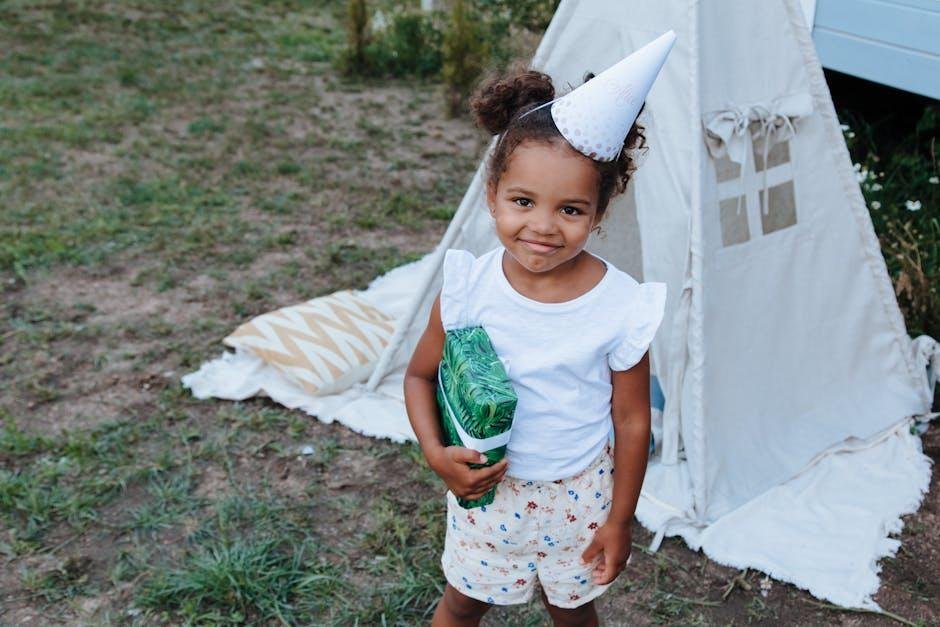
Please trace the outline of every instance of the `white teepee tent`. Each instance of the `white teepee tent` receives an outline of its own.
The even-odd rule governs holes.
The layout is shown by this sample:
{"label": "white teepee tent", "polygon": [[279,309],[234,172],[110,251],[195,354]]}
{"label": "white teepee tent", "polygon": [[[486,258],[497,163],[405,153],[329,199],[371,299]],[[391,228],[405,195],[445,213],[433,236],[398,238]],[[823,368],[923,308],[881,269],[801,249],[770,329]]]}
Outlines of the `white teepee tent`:
{"label": "white teepee tent", "polygon": [[[650,465],[637,515],[658,537],[677,534],[721,563],[756,568],[843,605],[874,607],[879,559],[898,549],[888,534],[900,530],[900,515],[916,510],[929,484],[930,465],[911,429],[911,417],[929,413],[940,356],[935,340],[908,337],[798,0],[756,3],[749,0],[671,1],[562,0],[531,65],[552,75],[556,85],[580,85],[585,71],[599,72],[671,28],[679,38],[647,100],[648,155],[627,193],[611,203],[603,237],[592,241],[590,248],[639,279],[666,282],[669,290],[665,321],[651,348],[656,396],[664,400],[656,415],[657,453]],[[480,255],[497,244],[483,198],[482,163],[436,252],[375,281],[362,296],[398,319],[396,333],[367,384],[330,397],[309,397],[248,354],[229,354],[183,379],[198,397],[244,398],[262,391],[286,405],[301,408],[326,420],[338,419],[367,435],[412,438],[401,395],[402,371],[423,328],[440,280],[440,265],[446,248],[463,248]]]}

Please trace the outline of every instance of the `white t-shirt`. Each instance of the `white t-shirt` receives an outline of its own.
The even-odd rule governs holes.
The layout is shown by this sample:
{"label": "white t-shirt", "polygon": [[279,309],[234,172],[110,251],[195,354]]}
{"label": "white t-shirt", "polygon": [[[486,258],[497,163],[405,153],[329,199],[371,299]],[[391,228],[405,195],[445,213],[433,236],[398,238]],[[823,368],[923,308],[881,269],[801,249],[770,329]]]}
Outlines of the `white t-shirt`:
{"label": "white t-shirt", "polygon": [[611,430],[611,370],[628,370],[642,358],[663,318],[667,285],[655,282],[640,283],[605,260],[607,271],[595,288],[572,300],[559,303],[542,303],[522,295],[511,286],[502,269],[503,246],[476,258],[464,250],[448,250],[445,255],[441,296],[441,318],[445,330],[481,325],[487,332],[495,350],[504,365],[518,398],[507,454],[509,461],[508,475],[527,480],[555,480],[570,477],[587,467],[603,450]]}

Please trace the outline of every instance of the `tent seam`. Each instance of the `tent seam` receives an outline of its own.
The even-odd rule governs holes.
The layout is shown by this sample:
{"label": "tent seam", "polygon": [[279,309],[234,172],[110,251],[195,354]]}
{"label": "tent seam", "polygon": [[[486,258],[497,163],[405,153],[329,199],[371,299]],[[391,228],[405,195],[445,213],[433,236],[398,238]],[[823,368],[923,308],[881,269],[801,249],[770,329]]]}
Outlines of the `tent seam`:
{"label": "tent seam", "polygon": [[910,379],[922,400],[929,406],[932,399],[925,398],[922,384],[910,359],[910,340],[893,290],[885,261],[859,186],[849,174],[851,158],[843,138],[834,134],[839,125],[832,100],[822,72],[822,68],[800,9],[796,8],[796,3],[792,0],[784,3],[795,38],[803,58],[814,103],[823,119],[824,131],[830,141],[832,151],[829,155],[834,159],[845,196],[849,201],[849,210],[855,222],[858,234],[862,240],[861,248],[879,294],[889,324],[895,333],[894,342],[900,352]]}

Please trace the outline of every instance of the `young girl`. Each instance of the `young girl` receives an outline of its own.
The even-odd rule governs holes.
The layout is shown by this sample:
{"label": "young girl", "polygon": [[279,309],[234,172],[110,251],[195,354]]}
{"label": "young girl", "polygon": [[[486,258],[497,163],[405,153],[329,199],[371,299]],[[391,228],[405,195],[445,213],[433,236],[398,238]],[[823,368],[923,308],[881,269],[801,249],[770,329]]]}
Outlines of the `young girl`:
{"label": "young girl", "polygon": [[[556,625],[594,625],[598,622],[593,602],[623,570],[631,550],[631,524],[645,472],[650,436],[648,347],[663,316],[665,284],[640,283],[584,248],[592,231],[598,228],[612,196],[622,192],[635,167],[631,154],[645,142],[633,114],[609,161],[597,160],[599,144],[584,145],[546,106],[555,93],[549,76],[531,70],[485,84],[470,103],[478,123],[500,137],[488,164],[486,199],[501,246],[477,258],[463,250],[446,251],[442,288],[407,370],[404,387],[407,412],[428,463],[447,485],[447,527],[442,565],[448,584],[433,617],[433,625],[477,625],[490,606],[527,602],[539,580],[543,601]],[[473,469],[468,464],[486,461],[479,451],[443,444],[434,391],[446,330],[478,325],[484,326],[519,398],[506,458],[493,466]],[[455,496],[476,499],[498,484],[493,504],[475,509],[461,509]],[[614,443],[608,444],[612,422]]]}

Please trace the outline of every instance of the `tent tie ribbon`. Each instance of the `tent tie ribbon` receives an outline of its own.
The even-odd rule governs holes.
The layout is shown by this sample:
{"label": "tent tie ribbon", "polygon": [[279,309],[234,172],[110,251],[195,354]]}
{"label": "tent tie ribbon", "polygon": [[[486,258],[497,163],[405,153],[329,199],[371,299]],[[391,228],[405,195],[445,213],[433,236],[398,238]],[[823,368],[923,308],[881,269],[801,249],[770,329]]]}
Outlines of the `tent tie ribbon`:
{"label": "tent tie ribbon", "polygon": [[[757,141],[761,141],[763,170],[761,203],[763,215],[767,215],[769,211],[768,202],[767,159],[771,148],[778,143],[788,140],[796,134],[795,120],[813,114],[812,97],[804,92],[780,97],[767,102],[744,105],[729,105],[724,109],[709,112],[703,115],[704,137],[709,154],[715,159],[726,157],[740,166],[739,180],[741,192],[738,196],[737,213],[741,208],[741,200],[745,195],[744,183],[750,150],[748,144],[749,137],[752,145]],[[791,150],[790,156],[791,164],[794,157]]]}

